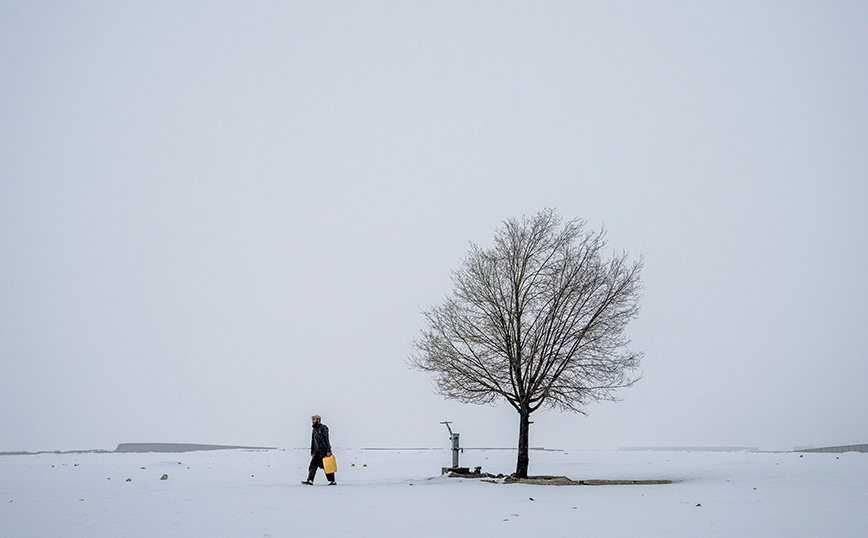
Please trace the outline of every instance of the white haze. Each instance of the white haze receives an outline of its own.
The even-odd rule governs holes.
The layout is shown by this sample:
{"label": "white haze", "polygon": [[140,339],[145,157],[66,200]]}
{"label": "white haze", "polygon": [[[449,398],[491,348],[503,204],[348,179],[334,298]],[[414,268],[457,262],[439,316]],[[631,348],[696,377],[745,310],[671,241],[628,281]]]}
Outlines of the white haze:
{"label": "white haze", "polygon": [[309,415],[321,413],[338,447],[440,447],[449,444],[441,420],[453,420],[465,446],[515,447],[519,423],[512,408],[462,405],[436,396],[427,377],[405,365],[425,307],[442,299],[470,241],[486,245],[503,219],[551,208],[608,229],[611,249],[645,256],[643,311],[628,330],[634,345],[645,350],[644,378],[617,403],[590,406],[588,417],[544,411],[533,416],[531,446],[614,449],[620,446],[757,446],[766,450],[868,441],[868,44],[868,5],[862,2],[467,3],[199,3],[3,2],[0,16],[0,451],[108,448],[122,442],[181,442],[293,447],[309,442]]}

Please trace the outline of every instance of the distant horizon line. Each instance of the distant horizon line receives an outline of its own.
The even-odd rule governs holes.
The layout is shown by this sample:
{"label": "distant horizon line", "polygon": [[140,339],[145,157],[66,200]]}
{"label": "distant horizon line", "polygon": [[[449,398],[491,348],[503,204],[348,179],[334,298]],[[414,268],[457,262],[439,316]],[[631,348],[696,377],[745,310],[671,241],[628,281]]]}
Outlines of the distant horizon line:
{"label": "distant horizon line", "polygon": [[743,447],[737,446],[731,447],[709,446],[702,447],[698,446],[672,446],[668,447],[619,447],[618,451],[650,451],[673,452],[694,451],[701,452],[739,452],[743,451],[752,452],[759,452],[759,447]]}
{"label": "distant horizon line", "polygon": [[[55,454],[83,454],[94,453],[101,454],[124,453],[178,453],[198,451],[225,450],[307,450],[307,447],[267,447],[236,445],[223,445],[188,443],[120,443],[115,450],[101,449],[21,451],[0,451],[0,456]],[[635,447],[618,447],[617,451],[696,452],[808,452],[834,451],[832,449],[846,449],[865,452],[865,443],[854,445],[832,445],[821,447],[797,446],[790,450],[761,450],[757,447],[688,446],[657,446]],[[451,450],[451,447],[339,447],[334,448],[341,450],[390,451],[408,451]],[[600,448],[596,449],[582,448],[565,449],[561,448],[548,448],[539,446],[528,448],[533,451],[565,452],[570,451],[615,451],[613,448]],[[461,447],[462,450],[485,451],[516,451],[518,447]]]}

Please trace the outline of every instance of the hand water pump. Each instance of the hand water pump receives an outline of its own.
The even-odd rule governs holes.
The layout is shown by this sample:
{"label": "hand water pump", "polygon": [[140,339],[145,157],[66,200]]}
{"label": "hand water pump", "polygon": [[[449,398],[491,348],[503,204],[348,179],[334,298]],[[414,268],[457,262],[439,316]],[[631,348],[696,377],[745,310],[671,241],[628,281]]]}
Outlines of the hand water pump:
{"label": "hand water pump", "polygon": [[445,424],[450,434],[449,438],[452,444],[452,468],[456,470],[459,466],[459,450],[461,450],[459,444],[459,434],[452,432],[449,421],[445,421],[440,424]]}

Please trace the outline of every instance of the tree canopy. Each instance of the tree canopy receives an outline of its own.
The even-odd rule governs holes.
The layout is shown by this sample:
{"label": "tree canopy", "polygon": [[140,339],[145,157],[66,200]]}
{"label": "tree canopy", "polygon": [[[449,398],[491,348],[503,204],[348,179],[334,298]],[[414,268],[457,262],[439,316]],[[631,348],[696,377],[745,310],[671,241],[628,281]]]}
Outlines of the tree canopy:
{"label": "tree canopy", "polygon": [[605,257],[606,231],[587,231],[585,221],[577,219],[563,223],[556,211],[547,209],[532,217],[510,218],[495,233],[492,247],[485,248],[472,244],[459,269],[452,273],[453,291],[443,302],[422,312],[427,322],[416,341],[410,364],[432,375],[438,392],[448,398],[475,404],[493,403],[503,398],[520,414],[517,477],[527,477],[529,416],[542,406],[585,414],[588,402],[617,399],[614,390],[633,385],[643,352],[628,348],[629,342],[624,333],[627,324],[639,314],[642,260],[630,262],[626,253]]}

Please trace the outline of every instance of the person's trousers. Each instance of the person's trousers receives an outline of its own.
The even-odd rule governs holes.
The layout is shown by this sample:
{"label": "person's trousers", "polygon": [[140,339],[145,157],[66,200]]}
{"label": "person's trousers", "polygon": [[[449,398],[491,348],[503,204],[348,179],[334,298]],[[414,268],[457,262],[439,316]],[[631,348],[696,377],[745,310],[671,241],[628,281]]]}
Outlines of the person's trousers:
{"label": "person's trousers", "polygon": [[[309,468],[308,481],[313,482],[317,469],[324,469],[323,460],[324,456],[315,454],[312,458]],[[329,473],[325,475],[329,482],[335,481],[335,473]]]}

